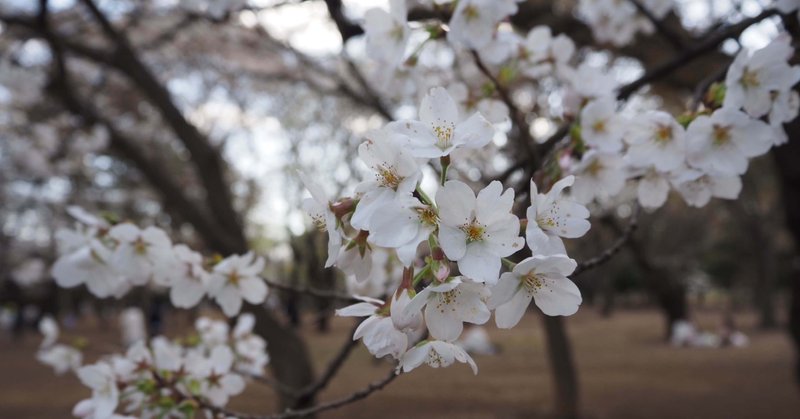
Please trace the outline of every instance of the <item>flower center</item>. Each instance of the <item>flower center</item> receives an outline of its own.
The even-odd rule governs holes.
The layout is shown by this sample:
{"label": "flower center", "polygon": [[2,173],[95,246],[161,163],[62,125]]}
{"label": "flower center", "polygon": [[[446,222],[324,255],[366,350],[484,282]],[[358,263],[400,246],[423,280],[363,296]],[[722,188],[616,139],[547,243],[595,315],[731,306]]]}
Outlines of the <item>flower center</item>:
{"label": "flower center", "polygon": [[731,139],[731,128],[727,126],[721,126],[714,124],[713,127],[713,131],[712,135],[713,139],[713,144],[716,146],[723,146],[729,143]]}
{"label": "flower center", "polygon": [[141,237],[140,237],[136,239],[136,240],[133,244],[135,253],[140,254],[138,255],[143,255],[146,253],[147,249],[147,244],[143,241]]}
{"label": "flower center", "polygon": [[673,134],[672,127],[668,125],[659,125],[656,131],[655,135],[655,139],[657,143],[664,144],[668,143],[671,141]]}
{"label": "flower center", "polygon": [[227,277],[228,283],[232,285],[238,285],[240,278],[240,277],[236,271],[232,271],[234,272],[229,273]]}
{"label": "flower center", "polygon": [[435,306],[436,310],[443,314],[447,311],[455,312],[455,305],[459,295],[460,295],[460,291],[456,288],[449,291],[438,293],[438,298],[436,301]]}
{"label": "flower center", "polygon": [[451,146],[451,141],[454,130],[454,124],[445,124],[443,125],[438,125],[433,128],[433,130],[437,137],[437,147],[443,150]]}
{"label": "flower center", "polygon": [[382,166],[377,169],[377,175],[378,183],[382,186],[387,188],[396,189],[399,185],[402,180],[395,170],[392,166]]}
{"label": "flower center", "polygon": [[606,121],[604,120],[597,120],[591,127],[594,132],[599,133],[605,133],[606,131]]}
{"label": "flower center", "polygon": [[486,227],[474,221],[472,223],[466,224],[461,226],[461,230],[466,233],[468,243],[479,241],[481,241],[484,239],[485,231]]}
{"label": "flower center", "polygon": [[428,356],[427,363],[430,367],[437,368],[444,366],[444,360],[432,347],[429,351]]}
{"label": "flower center", "polygon": [[312,221],[312,222],[317,229],[323,232],[327,231],[327,227],[324,215],[320,213],[321,214],[311,215]]}
{"label": "flower center", "polygon": [[760,82],[758,78],[758,73],[749,69],[745,69],[740,80],[740,84],[746,88],[755,88],[759,86]]}
{"label": "flower center", "polygon": [[533,273],[530,273],[522,278],[522,282],[529,294],[534,294],[543,288],[544,284],[544,280],[539,276]]}
{"label": "flower center", "polygon": [[438,216],[434,209],[429,206],[425,206],[427,207],[416,208],[420,221],[426,224],[433,226],[437,225],[438,221]]}
{"label": "flower center", "polygon": [[587,166],[586,171],[589,175],[593,177],[597,177],[604,168],[603,164],[598,160],[594,160]]}
{"label": "flower center", "polygon": [[474,5],[469,5],[465,7],[464,12],[465,20],[470,21],[472,21],[478,19],[480,15],[479,12],[478,8]]}

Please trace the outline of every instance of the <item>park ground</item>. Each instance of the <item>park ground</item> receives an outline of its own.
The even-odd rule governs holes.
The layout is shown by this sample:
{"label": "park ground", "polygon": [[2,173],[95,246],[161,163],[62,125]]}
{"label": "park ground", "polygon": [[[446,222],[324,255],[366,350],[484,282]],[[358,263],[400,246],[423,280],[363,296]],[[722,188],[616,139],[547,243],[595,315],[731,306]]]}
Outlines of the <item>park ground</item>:
{"label": "park ground", "polygon": [[[663,343],[662,317],[653,310],[618,311],[611,318],[602,318],[590,309],[584,309],[568,320],[568,332],[573,342],[581,387],[581,411],[586,419],[662,418],[743,419],[757,418],[800,419],[800,390],[793,383],[792,347],[783,330],[765,332],[756,330],[753,315],[737,315],[737,324],[752,340],[746,348],[706,349],[671,348]],[[553,394],[540,320],[536,314],[529,313],[515,330],[488,329],[492,339],[503,350],[500,356],[475,356],[480,372],[475,377],[466,365],[458,364],[444,370],[424,368],[400,377],[383,390],[358,403],[322,414],[322,418],[548,418]],[[31,333],[19,342],[0,337],[0,418],[33,419],[67,418],[75,402],[90,394],[73,376],[57,377],[34,360],[33,354],[40,338]],[[373,359],[360,345],[340,373],[321,396],[323,401],[349,394],[386,375],[390,365]],[[318,371],[338,349],[351,326],[349,319],[336,319],[329,334],[319,335],[308,325],[302,332],[308,339]],[[229,405],[234,410],[255,413],[269,413],[274,407],[273,392],[254,383],[244,395],[238,397]],[[112,327],[101,331],[93,322],[84,321],[78,331],[109,346],[117,333]],[[721,323],[720,313],[706,311],[694,315],[700,326],[714,332]]]}

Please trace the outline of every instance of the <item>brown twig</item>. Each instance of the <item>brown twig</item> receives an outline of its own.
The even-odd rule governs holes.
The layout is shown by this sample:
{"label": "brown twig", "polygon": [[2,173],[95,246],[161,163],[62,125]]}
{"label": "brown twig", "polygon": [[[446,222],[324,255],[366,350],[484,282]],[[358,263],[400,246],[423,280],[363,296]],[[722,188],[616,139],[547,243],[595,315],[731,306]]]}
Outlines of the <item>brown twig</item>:
{"label": "brown twig", "polygon": [[346,339],[336,356],[331,359],[325,371],[316,382],[304,389],[298,392],[296,407],[301,404],[306,400],[312,400],[322,390],[327,386],[347,360],[352,351],[357,345],[357,340],[352,339],[355,332],[361,323],[361,321],[356,321],[351,331],[347,334]]}
{"label": "brown twig", "polygon": [[350,404],[368,397],[375,392],[381,390],[393,381],[400,375],[393,366],[389,373],[385,378],[371,383],[364,388],[344,397],[328,402],[322,403],[308,408],[295,410],[289,409],[281,413],[266,415],[255,415],[233,411],[223,408],[215,407],[201,401],[201,406],[206,410],[221,417],[235,417],[241,419],[286,419],[300,417],[304,417],[325,411],[335,409]]}
{"label": "brown twig", "polygon": [[340,300],[350,302],[361,302],[361,300],[350,294],[339,293],[334,291],[324,290],[308,287],[297,287],[281,283],[265,277],[261,277],[267,285],[278,289],[306,294],[316,297],[328,299]]}
{"label": "brown twig", "polygon": [[640,0],[629,0],[637,9],[643,15],[654,25],[658,33],[667,41],[671,44],[676,51],[682,51],[686,47],[680,35],[665,24],[663,20],[657,18],[652,12],[652,11],[642,4]]}
{"label": "brown twig", "polygon": [[589,270],[599,266],[611,260],[625,245],[632,237],[638,226],[638,220],[640,213],[640,206],[636,204],[632,213],[628,224],[619,237],[605,250],[600,254],[596,256],[579,263],[576,269],[572,275],[573,278]]}
{"label": "brown twig", "polygon": [[486,78],[490,80],[494,88],[498,93],[501,99],[509,109],[510,115],[519,133],[519,143],[525,151],[528,156],[529,165],[536,166],[539,164],[539,154],[533,139],[530,133],[530,127],[525,118],[525,114],[517,107],[512,98],[510,93],[504,84],[490,71],[481,58],[477,51],[472,50],[471,53],[477,66]]}

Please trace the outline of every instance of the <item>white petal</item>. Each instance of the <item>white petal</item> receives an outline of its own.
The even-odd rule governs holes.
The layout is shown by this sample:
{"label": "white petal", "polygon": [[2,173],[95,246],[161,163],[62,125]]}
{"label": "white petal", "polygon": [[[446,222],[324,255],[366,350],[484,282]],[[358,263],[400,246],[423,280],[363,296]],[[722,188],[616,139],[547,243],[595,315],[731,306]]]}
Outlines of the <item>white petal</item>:
{"label": "white petal", "polygon": [[502,329],[508,329],[514,327],[521,319],[528,307],[532,298],[531,294],[524,289],[519,289],[508,302],[497,307],[495,311],[495,318],[497,326]]}

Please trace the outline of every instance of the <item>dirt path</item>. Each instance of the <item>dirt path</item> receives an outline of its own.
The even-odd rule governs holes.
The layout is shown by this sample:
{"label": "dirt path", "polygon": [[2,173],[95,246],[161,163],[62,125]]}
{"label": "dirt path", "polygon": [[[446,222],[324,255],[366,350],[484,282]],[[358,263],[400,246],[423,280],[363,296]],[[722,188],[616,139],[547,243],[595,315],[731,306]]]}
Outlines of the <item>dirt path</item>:
{"label": "dirt path", "polygon": [[[752,418],[793,419],[800,417],[800,392],[792,383],[791,347],[782,332],[758,333],[751,330],[752,319],[745,315],[738,321],[753,341],[749,347],[741,349],[674,349],[660,343],[662,320],[656,312],[648,311],[619,313],[609,320],[600,318],[590,310],[583,310],[567,323],[574,343],[582,388],[583,413],[589,419],[656,418],[748,419]],[[513,331],[488,330],[494,340],[503,349],[503,355],[495,357],[478,356],[479,376],[473,376],[467,366],[456,365],[446,370],[423,369],[401,377],[385,390],[360,403],[322,415],[331,418],[517,418],[546,417],[551,396],[550,383],[538,318],[531,314]],[[39,341],[38,337],[30,336],[19,343],[0,338],[0,418],[66,418],[75,402],[89,394],[73,377],[54,377],[50,371],[36,363],[32,355]],[[390,366],[373,360],[360,346],[340,375],[323,394],[323,400],[345,395],[384,375]],[[333,323],[334,331],[324,336],[308,333],[313,354],[320,367],[339,345],[350,323],[340,319]],[[232,408],[249,412],[269,412],[273,397],[268,389],[256,388],[235,399]],[[83,332],[111,343],[114,338],[113,330],[100,334],[95,327],[86,325]],[[720,318],[714,313],[699,316],[702,325],[713,331]]]}

